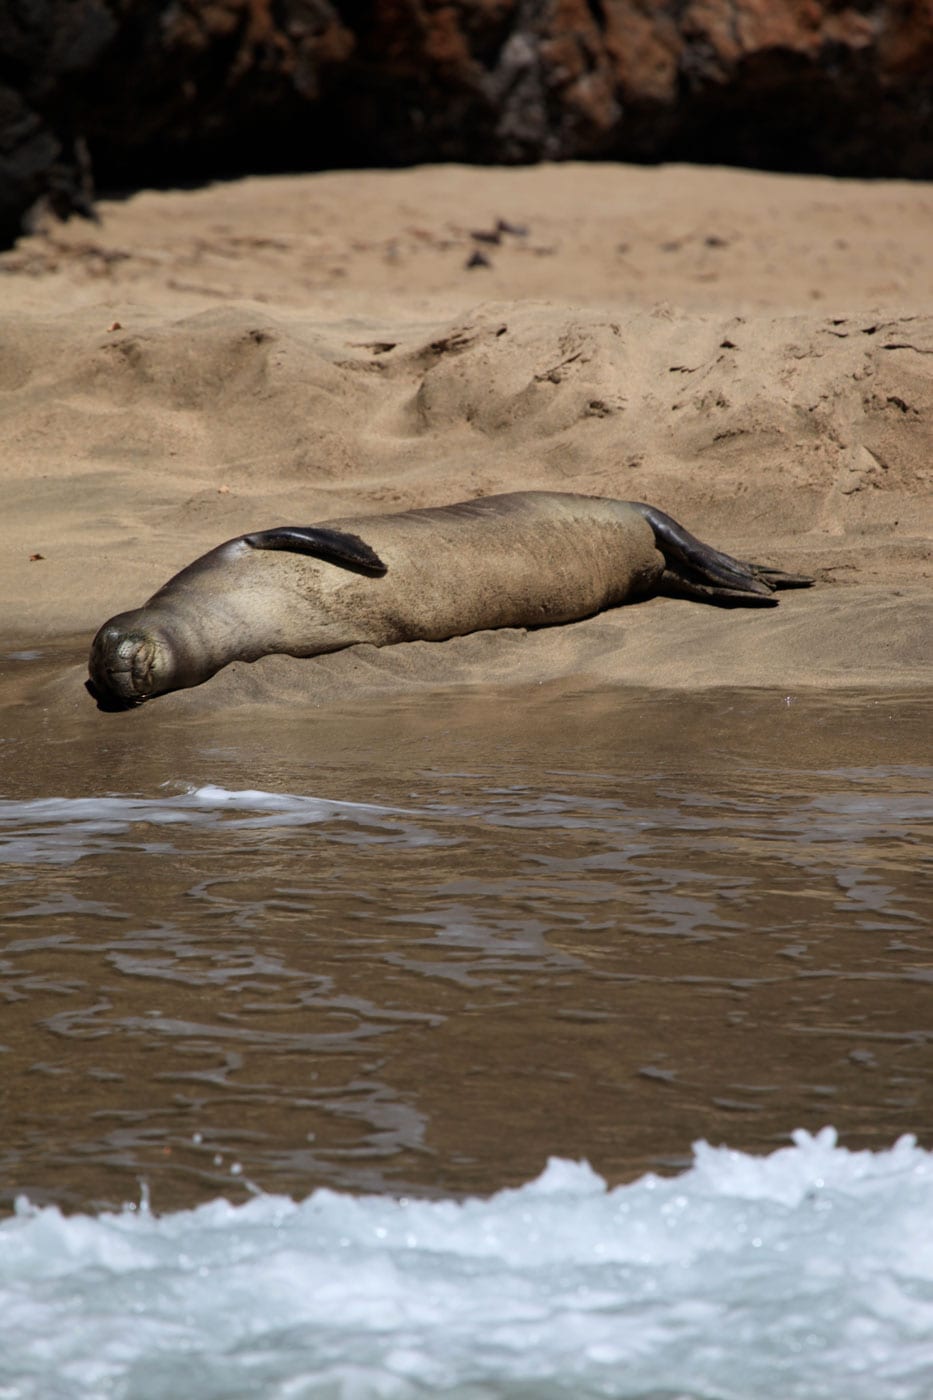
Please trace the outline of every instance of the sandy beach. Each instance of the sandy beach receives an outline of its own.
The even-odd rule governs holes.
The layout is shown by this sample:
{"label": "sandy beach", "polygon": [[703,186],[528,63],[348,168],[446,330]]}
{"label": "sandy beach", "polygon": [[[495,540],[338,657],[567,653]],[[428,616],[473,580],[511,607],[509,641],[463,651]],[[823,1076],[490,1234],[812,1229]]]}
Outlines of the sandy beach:
{"label": "sandy beach", "polygon": [[[847,1147],[879,1151],[910,1131],[928,1147],[933,1073],[922,849],[928,826],[933,406],[933,189],[920,184],[846,182],[712,169],[566,165],[486,170],[453,167],[262,178],[101,202],[100,222],[45,226],[0,258],[0,447],[6,539],[0,562],[0,830],[8,920],[0,1211],[22,1194],[72,1210],[117,1210],[149,1183],[159,1212],[258,1187],[302,1197],[317,1184],[380,1193],[487,1194],[534,1178],[551,1155],[588,1161],[612,1183],[687,1168],[696,1139],[763,1154],[831,1123]],[[720,549],[815,578],[772,608],[720,609],[664,596],[561,626],[231,664],[205,684],[118,714],[98,710],[84,689],[90,640],[106,617],[140,604],[194,557],[243,532],[441,503],[528,487],[648,500]],[[731,1214],[713,1237],[738,1239],[746,1216]],[[841,1268],[872,1249],[841,1245]],[[816,1239],[809,1196],[801,1238]]]}
{"label": "sandy beach", "polygon": [[176,714],[245,701],[320,703],[403,690],[573,679],[679,688],[759,685],[797,687],[916,686],[930,681],[931,459],[933,455],[933,191],[929,185],[769,175],[711,168],[567,165],[495,170],[455,167],[256,178],[189,191],[146,192],[99,205],[100,224],[46,225],[0,258],[0,441],[7,544],[0,561],[0,624],[7,652],[55,645],[68,660],[40,703],[95,712],[81,685],[90,637],[108,615],[139,604],[196,555],[240,532],[534,487],[651,501],[724,550],[815,576],[815,588],[783,596],[779,608],[728,612],[664,598],[552,630],[499,632],[300,661],[279,657],[229,668],[200,690],[160,700]]}

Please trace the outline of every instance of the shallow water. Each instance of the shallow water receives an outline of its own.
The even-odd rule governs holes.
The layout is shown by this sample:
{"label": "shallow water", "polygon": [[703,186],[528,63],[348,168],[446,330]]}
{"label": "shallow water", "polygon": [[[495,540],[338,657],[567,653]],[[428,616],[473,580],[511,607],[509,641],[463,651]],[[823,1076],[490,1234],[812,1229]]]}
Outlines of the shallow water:
{"label": "shallow water", "polygon": [[[929,859],[931,792],[929,700],[914,695],[592,692],[555,686],[482,695],[433,695],[289,715],[256,709],[181,717],[157,703],[126,716],[16,704],[2,710],[0,837],[2,1123],[0,1201],[8,1209],[18,1193],[71,1210],[117,1209],[147,1186],[157,1212],[258,1188],[300,1198],[318,1186],[438,1196],[491,1191],[534,1178],[550,1155],[586,1159],[611,1182],[686,1166],[696,1138],[763,1153],[787,1142],[790,1130],[834,1123],[846,1147],[881,1149],[909,1130],[928,1143],[933,1099]],[[22,668],[44,664],[34,657],[4,662],[12,686]]]}

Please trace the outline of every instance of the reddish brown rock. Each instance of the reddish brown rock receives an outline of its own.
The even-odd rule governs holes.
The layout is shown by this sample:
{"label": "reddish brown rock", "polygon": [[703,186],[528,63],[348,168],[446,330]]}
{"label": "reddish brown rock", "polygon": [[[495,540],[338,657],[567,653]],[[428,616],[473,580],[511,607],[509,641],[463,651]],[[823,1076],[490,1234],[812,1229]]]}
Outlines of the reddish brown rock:
{"label": "reddish brown rock", "polygon": [[129,0],[21,0],[0,10],[0,237],[12,236],[25,209],[42,196],[59,212],[86,208],[92,184],[132,186],[243,171],[440,160],[508,162],[595,157],[643,160],[694,160],[846,174],[927,177],[933,174],[933,4],[928,0],[656,0],[163,0],[142,6]]}

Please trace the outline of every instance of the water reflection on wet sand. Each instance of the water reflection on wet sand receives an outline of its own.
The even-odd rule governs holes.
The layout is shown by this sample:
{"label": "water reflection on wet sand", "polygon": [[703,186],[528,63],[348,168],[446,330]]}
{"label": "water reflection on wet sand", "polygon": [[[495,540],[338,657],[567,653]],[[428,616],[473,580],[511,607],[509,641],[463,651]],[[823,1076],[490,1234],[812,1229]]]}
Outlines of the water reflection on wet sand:
{"label": "water reflection on wet sand", "polygon": [[156,705],[123,717],[10,705],[3,710],[0,901],[3,913],[0,1204],[19,1193],[92,1209],[136,1198],[145,1178],[157,1209],[177,1208],[216,1194],[243,1195],[243,1179],[300,1196],[317,1184],[436,1193],[487,1191],[537,1174],[549,1154],[587,1158],[611,1180],[684,1162],[696,1137],[769,1151],[793,1128],[835,1123],[846,1145],[878,1147],[929,1124],[933,1065],[929,923],[929,701],[915,695],[592,692],[554,686],[484,695],[435,695],[295,714],[242,710],[182,719]]}

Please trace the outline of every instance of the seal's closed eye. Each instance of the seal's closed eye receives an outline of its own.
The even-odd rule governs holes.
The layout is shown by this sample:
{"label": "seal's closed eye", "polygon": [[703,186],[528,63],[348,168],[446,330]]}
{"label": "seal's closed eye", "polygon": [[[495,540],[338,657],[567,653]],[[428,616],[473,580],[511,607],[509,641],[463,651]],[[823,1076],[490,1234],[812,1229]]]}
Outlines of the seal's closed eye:
{"label": "seal's closed eye", "polygon": [[375,576],[384,576],[389,569],[372,548],[356,535],[323,527],[278,526],[265,531],[244,535],[243,540],[254,549],[281,550],[302,553],[356,571]]}

